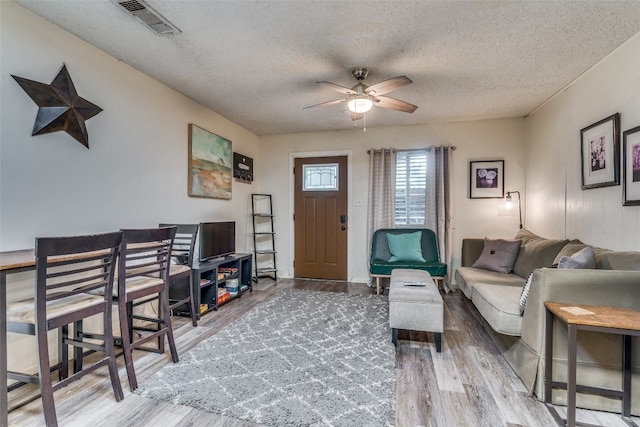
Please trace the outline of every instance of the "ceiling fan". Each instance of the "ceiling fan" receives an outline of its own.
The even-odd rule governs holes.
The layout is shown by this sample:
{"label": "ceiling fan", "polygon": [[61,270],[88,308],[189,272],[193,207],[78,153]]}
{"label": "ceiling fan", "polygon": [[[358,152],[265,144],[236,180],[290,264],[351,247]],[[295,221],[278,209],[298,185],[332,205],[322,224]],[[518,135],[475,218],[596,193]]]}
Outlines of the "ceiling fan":
{"label": "ceiling fan", "polygon": [[351,115],[352,120],[356,121],[364,117],[364,113],[368,112],[374,105],[380,107],[409,113],[413,113],[418,107],[412,104],[393,98],[384,95],[403,86],[411,84],[412,80],[405,76],[399,76],[382,81],[371,86],[364,85],[363,81],[367,76],[370,70],[366,68],[360,67],[352,70],[352,74],[359,82],[350,89],[346,87],[326,81],[316,82],[336,91],[348,95],[347,97],[310,106],[304,108],[305,110],[318,107],[322,107],[346,102]]}

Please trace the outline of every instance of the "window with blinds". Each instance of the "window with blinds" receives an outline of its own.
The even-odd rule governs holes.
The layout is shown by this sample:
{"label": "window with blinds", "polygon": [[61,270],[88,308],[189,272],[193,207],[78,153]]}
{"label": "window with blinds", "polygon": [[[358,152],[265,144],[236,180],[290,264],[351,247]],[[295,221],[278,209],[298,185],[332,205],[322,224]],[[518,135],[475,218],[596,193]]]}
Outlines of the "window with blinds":
{"label": "window with blinds", "polygon": [[425,218],[427,157],[425,150],[397,151],[396,168],[395,193],[395,226],[425,226]]}

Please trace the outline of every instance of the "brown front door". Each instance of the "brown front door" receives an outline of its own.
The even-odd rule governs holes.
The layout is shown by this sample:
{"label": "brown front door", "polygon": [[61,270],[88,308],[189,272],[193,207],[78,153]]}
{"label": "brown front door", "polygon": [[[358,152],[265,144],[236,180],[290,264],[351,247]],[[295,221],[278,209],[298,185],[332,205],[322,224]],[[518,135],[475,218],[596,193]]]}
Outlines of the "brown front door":
{"label": "brown front door", "polygon": [[347,274],[347,167],[347,156],[335,157],[296,158],[294,170],[295,189],[294,202],[295,244],[294,277],[336,280],[347,280]]}

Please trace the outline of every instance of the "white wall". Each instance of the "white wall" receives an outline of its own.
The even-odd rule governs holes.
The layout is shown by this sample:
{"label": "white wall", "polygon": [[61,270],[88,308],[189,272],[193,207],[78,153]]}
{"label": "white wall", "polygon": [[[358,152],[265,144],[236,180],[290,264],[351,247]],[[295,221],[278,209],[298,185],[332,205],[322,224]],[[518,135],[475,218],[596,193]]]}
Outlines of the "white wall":
{"label": "white wall", "polygon": [[279,274],[289,278],[293,273],[293,224],[290,220],[292,212],[292,172],[290,158],[310,153],[323,154],[347,153],[350,159],[349,208],[349,280],[363,282],[368,280],[367,240],[368,166],[367,149],[384,147],[415,148],[437,145],[456,145],[452,170],[454,194],[452,200],[454,235],[454,261],[451,271],[459,265],[461,240],[465,237],[513,237],[517,231],[518,223],[517,217],[498,217],[498,208],[502,199],[468,199],[469,171],[469,160],[505,160],[505,190],[524,190],[524,168],[525,126],[524,119],[505,119],[502,120],[444,123],[406,127],[369,128],[364,133],[361,128],[347,131],[280,135],[260,137],[260,160],[257,167],[260,175],[259,191],[273,194],[276,232],[276,240]]}
{"label": "white wall", "polygon": [[[258,186],[234,182],[232,201],[187,197],[188,124],[192,123],[231,140],[233,150],[251,157],[257,157],[258,137],[230,121],[183,96],[57,27],[10,2],[2,1],[0,87],[1,94],[0,199],[0,250],[8,250],[33,247],[35,236],[71,234],[106,231],[127,227],[155,226],[159,222],[197,222],[203,220],[236,220],[243,231],[251,194]],[[31,134],[38,107],[9,74],[49,84],[64,62],[80,95],[105,110],[87,121],[90,150],[63,131],[32,137]],[[238,250],[251,250],[245,235],[238,237]]]}
{"label": "white wall", "polygon": [[623,132],[640,124],[640,32],[527,118],[528,134],[526,190],[528,224],[531,230],[547,237],[559,237],[578,238],[587,243],[607,248],[625,250],[640,250],[640,206],[622,206],[623,194],[621,169],[621,185],[585,190],[581,190],[580,130],[617,112],[621,113],[621,145]]}
{"label": "white wall", "polygon": [[[257,186],[234,182],[232,200],[192,198],[187,196],[188,162],[188,124],[192,123],[231,140],[233,150],[254,158],[258,155],[258,137],[230,121],[183,96],[57,27],[10,2],[0,0],[0,48],[2,60],[0,66],[0,250],[13,250],[33,247],[35,236],[79,234],[110,231],[128,227],[154,227],[160,222],[193,222],[223,220],[234,220],[238,223],[237,251],[251,251],[250,240],[245,233],[250,203],[250,194],[257,191]],[[79,95],[105,110],[87,121],[90,150],[64,132],[51,133],[35,137],[31,135],[38,107],[13,79],[10,74],[49,84],[64,63],[66,64]],[[9,366],[21,370],[16,364],[35,365],[33,337],[20,337],[10,334]],[[8,301],[32,295],[33,272],[9,276]]]}

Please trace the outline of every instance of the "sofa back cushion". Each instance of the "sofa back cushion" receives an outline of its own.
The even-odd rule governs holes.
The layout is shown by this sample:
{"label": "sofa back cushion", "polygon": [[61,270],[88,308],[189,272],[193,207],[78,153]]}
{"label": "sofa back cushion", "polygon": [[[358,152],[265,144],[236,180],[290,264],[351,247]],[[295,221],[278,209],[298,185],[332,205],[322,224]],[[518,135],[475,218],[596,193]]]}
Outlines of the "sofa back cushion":
{"label": "sofa back cushion", "polygon": [[529,276],[534,269],[545,267],[552,267],[555,259],[560,251],[570,240],[563,240],[547,239],[539,236],[525,229],[521,229],[516,235],[514,239],[521,240],[520,250],[514,265],[513,272],[519,276],[525,278]]}
{"label": "sofa back cushion", "polygon": [[[640,271],[640,252],[636,251],[616,251],[597,247],[593,247],[596,259],[596,269],[613,270],[621,270]],[[558,254],[553,264],[557,264],[563,256],[571,256],[589,245],[581,243],[579,240],[574,240],[565,246]]]}
{"label": "sofa back cushion", "polygon": [[616,251],[599,248],[594,248],[596,259],[596,269],[613,270],[625,270],[640,271],[640,252],[634,251]]}

